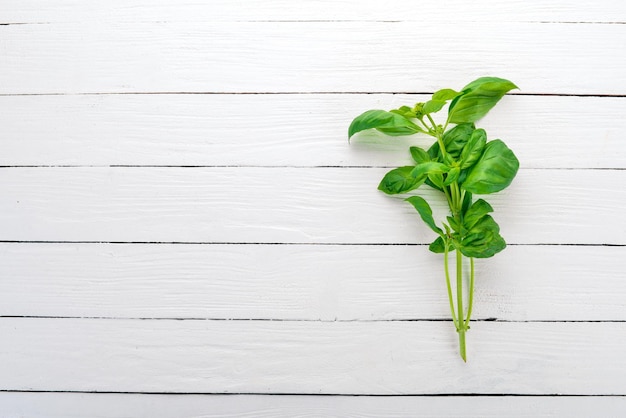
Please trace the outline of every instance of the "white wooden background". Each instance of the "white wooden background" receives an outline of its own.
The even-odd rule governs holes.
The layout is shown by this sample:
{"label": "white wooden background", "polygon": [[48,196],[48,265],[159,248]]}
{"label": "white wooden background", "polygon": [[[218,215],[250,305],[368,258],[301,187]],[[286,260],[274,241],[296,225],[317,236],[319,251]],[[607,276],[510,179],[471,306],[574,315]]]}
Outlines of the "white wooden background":
{"label": "white wooden background", "polygon": [[[273,417],[294,416],[577,417],[626,415],[626,170],[626,3],[613,0],[435,1],[227,0],[145,1],[0,0],[0,417]],[[494,259],[478,262],[474,323],[468,337],[469,362],[465,365],[457,355],[457,337],[450,320],[440,259],[423,246],[434,238],[408,205],[375,190],[387,169],[408,162],[407,148],[426,140],[363,134],[348,147],[346,130],[352,118],[370,107],[387,109],[422,100],[439,87],[458,88],[484,74],[512,79],[522,90],[506,97],[480,124],[515,150],[523,166],[512,186],[492,200],[509,247]]]}

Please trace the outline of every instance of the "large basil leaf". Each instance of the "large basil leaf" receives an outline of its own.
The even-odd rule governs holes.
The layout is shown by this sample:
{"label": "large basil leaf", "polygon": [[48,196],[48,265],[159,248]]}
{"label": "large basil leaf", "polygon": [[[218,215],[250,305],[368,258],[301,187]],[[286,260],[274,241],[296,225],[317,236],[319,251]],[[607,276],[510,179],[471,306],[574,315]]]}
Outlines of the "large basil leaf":
{"label": "large basil leaf", "polygon": [[382,110],[369,110],[358,116],[353,120],[349,128],[349,139],[356,133],[365,130],[375,128],[384,133],[392,136],[411,135],[420,132],[424,132],[421,128],[405,117],[397,113],[389,112]]}
{"label": "large basil leaf", "polygon": [[483,77],[474,81],[463,88],[462,93],[454,98],[451,103],[448,112],[448,123],[469,123],[477,121],[487,114],[490,109],[510,90],[517,88],[517,86],[508,80],[494,77]]}
{"label": "large basil leaf", "polygon": [[519,161],[511,150],[500,140],[495,140],[487,143],[480,158],[476,163],[469,171],[461,187],[470,192],[476,194],[488,194],[500,191],[505,188],[511,183],[517,172],[519,167]]}
{"label": "large basil leaf", "polygon": [[413,166],[404,166],[391,170],[384,176],[377,188],[387,194],[395,194],[404,193],[417,188],[424,182],[426,177],[417,178],[411,175],[411,173],[415,167]]}
{"label": "large basil leaf", "polygon": [[412,204],[417,211],[420,215],[422,219],[432,230],[440,235],[443,235],[443,231],[438,227],[436,225],[434,219],[432,215],[432,210],[426,200],[419,196],[412,196],[404,200]]}
{"label": "large basil leaf", "polygon": [[503,250],[506,246],[506,243],[499,233],[499,226],[490,215],[485,215],[467,232],[461,241],[461,252],[468,257],[481,258],[488,258]]}

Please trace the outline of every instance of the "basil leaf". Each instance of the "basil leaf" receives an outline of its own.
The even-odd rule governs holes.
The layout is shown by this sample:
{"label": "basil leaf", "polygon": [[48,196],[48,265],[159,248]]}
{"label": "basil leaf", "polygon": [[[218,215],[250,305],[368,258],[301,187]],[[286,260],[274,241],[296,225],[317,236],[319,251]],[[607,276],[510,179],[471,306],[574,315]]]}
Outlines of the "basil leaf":
{"label": "basil leaf", "polygon": [[486,133],[484,129],[476,129],[472,134],[466,145],[463,149],[460,156],[461,164],[461,168],[465,169],[471,167],[481,156],[487,141],[487,137]]}
{"label": "basil leaf", "polygon": [[438,100],[447,101],[452,99],[458,95],[459,93],[454,90],[450,89],[441,89],[433,94],[432,96],[432,100]]}
{"label": "basil leaf", "polygon": [[513,152],[500,140],[495,140],[487,143],[481,156],[474,166],[470,169],[464,182],[461,187],[470,192],[476,194],[488,194],[500,191],[505,188],[511,183],[517,172],[519,167],[519,162]]}
{"label": "basil leaf", "polygon": [[349,128],[349,139],[358,132],[365,130],[374,128],[388,135],[394,136],[411,135],[420,132],[424,132],[421,128],[400,114],[389,112],[382,110],[369,110],[358,116],[353,120]]}
{"label": "basil leaf", "polygon": [[460,249],[462,253],[468,257],[483,258],[488,258],[503,250],[507,246],[504,240],[499,233],[499,226],[490,215],[485,215],[472,227],[461,241],[461,245]]}
{"label": "basil leaf", "polygon": [[428,153],[421,148],[416,146],[411,146],[410,148],[410,152],[412,157],[416,163],[420,163],[429,162],[430,161],[430,157]]}
{"label": "basil leaf", "polygon": [[404,193],[417,188],[425,181],[425,175],[421,178],[417,178],[411,175],[411,173],[415,167],[413,166],[403,166],[389,171],[383,178],[377,188],[387,194],[395,194]]}
{"label": "basil leaf", "polygon": [[431,162],[426,162],[416,165],[413,170],[411,174],[415,177],[419,177],[424,176],[431,174],[448,172],[450,169],[449,167],[442,163],[429,161]]}
{"label": "basil leaf", "polygon": [[445,100],[428,100],[424,105],[422,109],[422,113],[425,115],[427,114],[434,113],[440,110],[445,106],[446,102]]}
{"label": "basil leaf", "polygon": [[458,179],[460,174],[460,167],[453,167],[448,173],[444,182],[444,186],[448,186]]}
{"label": "basil leaf", "polygon": [[400,108],[393,110],[390,111],[391,113],[395,113],[400,115],[403,116],[408,119],[415,118],[418,116],[416,114],[410,107],[406,106],[401,106]]}
{"label": "basil leaf", "polygon": [[442,160],[439,144],[438,142],[434,142],[432,146],[427,150],[428,155],[429,155],[431,160],[433,161],[437,161],[441,162]]}
{"label": "basil leaf", "polygon": [[[431,252],[440,254],[445,252],[445,244],[443,239],[440,235],[439,237],[429,245],[429,249]],[[453,249],[452,244],[448,242],[448,251],[452,251]]]}
{"label": "basil leaf", "polygon": [[472,193],[468,192],[465,192],[465,195],[462,204],[462,213],[466,214],[468,210],[472,203]]}
{"label": "basil leaf", "polygon": [[483,77],[474,81],[463,88],[462,93],[454,98],[450,105],[448,112],[448,123],[469,123],[477,121],[487,114],[504,95],[509,91],[518,87],[508,80],[494,77]]}
{"label": "basil leaf", "polygon": [[446,219],[447,219],[450,226],[455,232],[460,232],[461,230],[461,226],[457,219],[454,218],[450,216],[447,216]]}
{"label": "basil leaf", "polygon": [[482,218],[489,213],[493,212],[493,209],[489,203],[482,199],[479,199],[471,205],[466,211],[463,218],[463,222],[464,226],[468,231],[472,229],[476,224]]}
{"label": "basil leaf", "polygon": [[426,184],[442,192],[443,192],[443,174],[441,173],[429,173],[427,178],[426,180]]}
{"label": "basil leaf", "polygon": [[423,220],[432,230],[440,235],[443,235],[443,231],[438,227],[436,225],[434,220],[432,216],[432,210],[426,200],[419,196],[412,196],[404,200],[412,204],[418,212]]}
{"label": "basil leaf", "polygon": [[445,132],[442,138],[446,152],[455,159],[459,159],[460,155],[475,129],[474,124],[469,123],[467,124],[460,124]]}

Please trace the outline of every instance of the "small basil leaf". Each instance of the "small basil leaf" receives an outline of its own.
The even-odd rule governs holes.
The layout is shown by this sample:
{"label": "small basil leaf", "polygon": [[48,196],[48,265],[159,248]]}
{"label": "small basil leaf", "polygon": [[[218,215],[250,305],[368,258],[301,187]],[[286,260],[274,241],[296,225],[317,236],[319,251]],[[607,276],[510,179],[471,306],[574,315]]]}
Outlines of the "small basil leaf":
{"label": "small basil leaf", "polygon": [[480,157],[482,153],[487,141],[487,137],[486,132],[482,129],[476,129],[472,134],[466,145],[463,149],[460,156],[461,164],[461,168],[465,169],[471,167]]}
{"label": "small basil leaf", "polygon": [[448,123],[469,123],[474,122],[485,116],[506,93],[511,90],[518,87],[508,80],[494,77],[483,77],[476,80],[464,87],[461,94],[455,97],[450,106],[448,112]]}
{"label": "small basil leaf", "polygon": [[456,232],[460,232],[461,228],[461,226],[458,221],[458,220],[450,216],[447,216],[447,219],[449,223],[451,228]]}
{"label": "small basil leaf", "polygon": [[469,208],[472,204],[472,193],[466,191],[464,197],[462,204],[462,213],[465,214],[466,214]]}
{"label": "small basil leaf", "polygon": [[401,106],[400,108],[393,110],[389,111],[392,113],[395,113],[400,115],[403,116],[408,119],[415,118],[417,117],[410,107],[406,106]]}
{"label": "small basil leaf", "polygon": [[426,184],[438,190],[443,192],[443,174],[441,173],[429,173],[426,182]]}
{"label": "small basil leaf", "polygon": [[471,205],[466,211],[464,215],[463,222],[464,226],[468,231],[472,229],[478,222],[482,218],[489,213],[493,212],[493,209],[489,203],[482,199],[479,199]]}
{"label": "small basil leaf", "polygon": [[430,100],[425,103],[423,107],[422,112],[424,115],[432,113],[434,113],[440,110],[445,106],[446,102],[445,100]]}
{"label": "small basil leaf", "polygon": [[426,162],[416,165],[413,170],[411,174],[415,177],[419,177],[424,176],[424,177],[430,174],[447,172],[451,169],[448,166],[442,163],[429,161],[431,162]]}
{"label": "small basil leaf", "polygon": [[374,128],[389,135],[395,136],[406,135],[411,135],[420,132],[424,132],[421,128],[400,114],[389,112],[382,110],[369,110],[360,115],[353,120],[349,128],[349,138],[358,132],[365,130]]}
{"label": "small basil leaf", "polygon": [[470,169],[462,186],[466,190],[475,194],[488,194],[500,191],[505,188],[511,183],[517,172],[519,167],[519,162],[513,152],[500,140],[495,140],[487,143],[481,156],[474,166]]}
{"label": "small basil leaf", "polygon": [[448,186],[458,179],[461,171],[460,167],[453,167],[448,173],[444,182],[444,186]]}
{"label": "small basil leaf", "polygon": [[442,236],[443,232],[439,227],[437,227],[434,220],[432,216],[432,210],[426,200],[419,196],[412,196],[404,200],[412,204],[417,211],[420,215],[422,219],[432,230]]}
{"label": "small basil leaf", "polygon": [[[440,254],[445,252],[445,244],[443,239],[440,235],[439,237],[429,245],[429,249],[431,252]],[[450,245],[448,249],[450,252]]]}
{"label": "small basil leaf", "polygon": [[447,101],[452,99],[458,95],[459,93],[454,90],[450,89],[441,89],[433,94],[432,99],[434,100],[438,100]]}
{"label": "small basil leaf", "polygon": [[426,176],[422,176],[420,179],[410,175],[414,168],[414,166],[403,166],[389,171],[383,178],[377,188],[387,194],[395,194],[404,193],[417,188],[424,182]]}
{"label": "small basil leaf", "polygon": [[431,160],[441,162],[442,160],[439,144],[438,142],[434,142],[432,146],[426,151],[429,155]]}
{"label": "small basil leaf", "polygon": [[460,124],[445,132],[442,139],[445,147],[446,153],[455,159],[459,159],[460,155],[475,129],[474,125],[470,123],[465,124]]}
{"label": "small basil leaf", "polygon": [[410,152],[412,157],[416,163],[420,164],[425,162],[429,162],[431,160],[429,155],[426,151],[419,147],[415,146],[411,146],[410,148]]}

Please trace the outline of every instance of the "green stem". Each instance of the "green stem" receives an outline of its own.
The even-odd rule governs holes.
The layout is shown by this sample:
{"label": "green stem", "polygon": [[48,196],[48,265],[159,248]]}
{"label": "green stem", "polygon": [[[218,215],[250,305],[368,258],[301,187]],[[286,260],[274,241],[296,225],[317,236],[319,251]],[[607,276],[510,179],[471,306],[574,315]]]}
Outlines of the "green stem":
{"label": "green stem", "polygon": [[460,350],[460,354],[462,358],[465,362],[467,361],[466,354],[465,332],[466,330],[465,324],[462,319],[464,317],[463,300],[462,271],[463,273],[462,264],[462,255],[461,251],[457,247],[456,253],[457,293],[457,298],[458,318],[462,318],[459,321],[459,327],[458,331],[459,335]]}
{"label": "green stem", "polygon": [[434,131],[437,132],[437,125],[434,120],[431,116],[430,114],[426,114],[427,117],[431,123]]}
{"label": "green stem", "polygon": [[459,327],[457,319],[454,308],[454,304],[453,299],[450,279],[448,257],[449,252],[448,249],[448,244],[447,239],[444,239],[444,268],[445,272],[447,289],[449,300],[452,317],[455,327],[458,330]]}
{"label": "green stem", "polygon": [[469,297],[467,317],[465,323],[465,328],[469,330],[469,325],[472,312],[473,303],[474,283],[474,259],[470,256],[470,276],[469,293]]}

